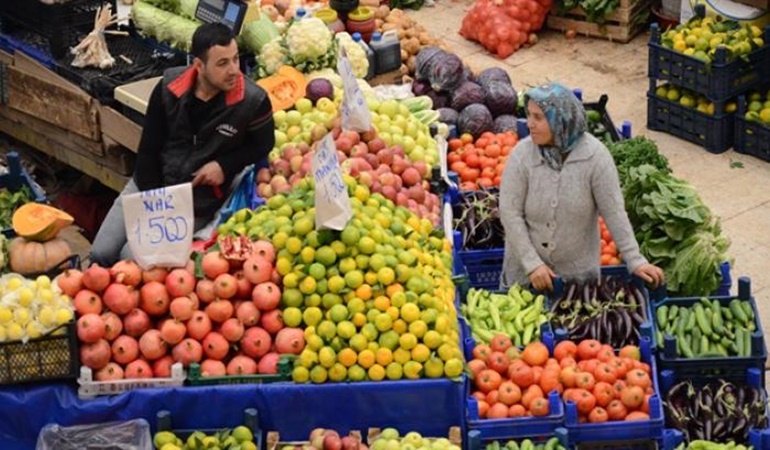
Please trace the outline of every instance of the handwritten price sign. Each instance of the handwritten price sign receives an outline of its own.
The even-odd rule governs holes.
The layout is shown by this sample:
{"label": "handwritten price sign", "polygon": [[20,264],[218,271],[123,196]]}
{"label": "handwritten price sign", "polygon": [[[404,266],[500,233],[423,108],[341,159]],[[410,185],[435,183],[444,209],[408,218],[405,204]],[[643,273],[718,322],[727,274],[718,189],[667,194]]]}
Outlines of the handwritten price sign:
{"label": "handwritten price sign", "polygon": [[184,266],[189,258],[194,230],[194,220],[192,187],[190,183],[177,185],[122,196],[125,225],[128,241],[134,258],[141,267],[148,268],[157,266],[172,267]]}
{"label": "handwritten price sign", "polygon": [[338,70],[343,82],[343,90],[344,94],[341,106],[341,124],[343,129],[347,131],[365,132],[369,131],[371,124],[371,113],[363,94],[354,74],[344,48],[341,45],[337,65]]}
{"label": "handwritten price sign", "polygon": [[344,182],[334,142],[330,132],[323,139],[317,149],[311,161],[311,167],[315,182],[315,195],[316,229],[329,229],[342,230],[353,215],[346,186]]}

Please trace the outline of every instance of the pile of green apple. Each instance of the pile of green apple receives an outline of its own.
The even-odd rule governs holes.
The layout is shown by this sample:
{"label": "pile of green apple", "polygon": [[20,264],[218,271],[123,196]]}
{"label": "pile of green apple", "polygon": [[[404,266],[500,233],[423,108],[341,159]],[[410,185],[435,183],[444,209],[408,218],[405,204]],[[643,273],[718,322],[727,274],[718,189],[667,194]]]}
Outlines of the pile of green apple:
{"label": "pile of green apple", "polygon": [[438,146],[435,140],[431,136],[429,127],[412,114],[406,106],[393,99],[381,102],[371,97],[366,100],[371,112],[371,122],[379,137],[390,146],[400,146],[404,151],[408,159],[413,162],[423,161],[430,168],[439,162]]}
{"label": "pile of green apple", "polygon": [[449,439],[445,438],[428,439],[423,437],[420,433],[414,431],[406,433],[402,438],[396,429],[392,428],[386,428],[370,444],[370,450],[415,450],[419,449],[434,450],[460,450],[459,446],[451,443]]}
{"label": "pile of green apple", "polygon": [[152,442],[157,450],[200,450],[209,449],[232,450],[259,450],[254,441],[254,436],[251,430],[245,426],[239,426],[233,429],[225,429],[212,434],[208,435],[200,431],[196,431],[189,435],[187,439],[183,440],[171,431],[161,431],[155,434]]}
{"label": "pile of green apple", "polygon": [[288,144],[297,144],[301,143],[310,144],[319,140],[331,130],[337,117],[337,105],[333,100],[326,98],[320,98],[314,107],[312,100],[304,98],[296,101],[293,109],[276,111],[273,115],[275,130],[275,145],[271,155],[271,160],[280,156],[280,151]]}

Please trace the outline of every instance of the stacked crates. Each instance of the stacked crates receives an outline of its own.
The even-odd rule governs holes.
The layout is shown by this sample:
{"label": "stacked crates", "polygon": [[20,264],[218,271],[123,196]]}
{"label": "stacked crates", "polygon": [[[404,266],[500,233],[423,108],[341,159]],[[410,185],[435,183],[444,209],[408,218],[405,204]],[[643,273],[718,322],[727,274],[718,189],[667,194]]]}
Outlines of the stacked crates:
{"label": "stacked crates", "polygon": [[[767,44],[770,34],[770,28],[765,29],[762,37],[765,44],[746,54],[732,57],[727,46],[719,45],[709,60],[692,47],[676,50],[663,45],[664,41],[671,38],[657,24],[653,24],[651,30],[648,71],[650,86],[648,93],[648,129],[665,132],[702,146],[711,153],[722,153],[732,147],[735,133],[736,97],[758,86],[768,76],[770,60],[770,48]],[[706,14],[701,4],[695,11],[701,19]],[[704,36],[688,35],[697,39],[705,40]],[[703,52],[708,52],[712,45],[709,40],[709,46]],[[689,54],[682,53],[689,50],[694,50]]]}

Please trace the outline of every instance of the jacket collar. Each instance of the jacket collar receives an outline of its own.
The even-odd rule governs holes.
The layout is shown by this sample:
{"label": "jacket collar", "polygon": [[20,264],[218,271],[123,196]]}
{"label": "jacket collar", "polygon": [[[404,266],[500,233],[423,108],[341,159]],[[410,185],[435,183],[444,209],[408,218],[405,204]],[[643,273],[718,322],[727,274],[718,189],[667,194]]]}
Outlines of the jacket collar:
{"label": "jacket collar", "polygon": [[[190,66],[177,77],[168,84],[168,88],[177,98],[181,98],[191,90],[194,89],[198,74],[194,67]],[[239,73],[235,87],[229,91],[225,93],[225,100],[226,106],[231,106],[238,103],[244,99],[245,95],[245,83],[243,73]]]}
{"label": "jacket collar", "polygon": [[[570,154],[564,164],[568,164],[589,159],[593,156],[596,151],[596,145],[586,145],[588,140],[597,139],[587,132],[584,132],[583,134],[575,144],[575,147]],[[540,152],[539,147],[531,141],[531,136],[527,136],[524,140],[528,140],[533,150],[530,154],[528,164],[533,167],[545,164]]]}

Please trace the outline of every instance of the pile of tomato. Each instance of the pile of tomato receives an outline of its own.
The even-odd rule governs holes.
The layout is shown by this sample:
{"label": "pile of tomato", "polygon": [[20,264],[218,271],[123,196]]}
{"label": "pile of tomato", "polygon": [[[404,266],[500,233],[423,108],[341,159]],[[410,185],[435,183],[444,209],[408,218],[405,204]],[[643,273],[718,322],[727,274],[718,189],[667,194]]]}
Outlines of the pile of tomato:
{"label": "pile of tomato", "polygon": [[447,157],[449,169],[457,173],[460,180],[460,191],[472,191],[500,186],[505,165],[508,156],[518,141],[517,135],[511,131],[502,133],[485,132],[474,142],[473,137],[467,133],[448,142],[449,150]]}
{"label": "pile of tomato", "polygon": [[621,264],[621,258],[615,243],[601,215],[599,218],[599,227],[601,239],[600,256],[600,265],[605,266],[617,265]]}
{"label": "pile of tomato", "polygon": [[473,350],[474,359],[467,364],[473,375],[472,395],[477,399],[479,416],[488,419],[528,416],[544,416],[549,414],[548,392],[558,391],[565,402],[575,402],[581,423],[588,422],[594,423],[614,421],[649,420],[649,399],[654,393],[650,366],[642,361],[640,349],[636,346],[626,346],[616,353],[612,347],[593,340],[584,340],[577,344],[570,341],[563,341],[556,345],[552,357],[544,343],[533,342],[521,350],[511,345],[507,335],[497,335],[489,345],[479,344]]}

